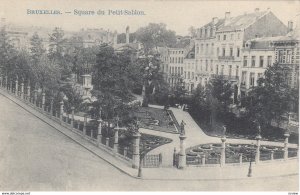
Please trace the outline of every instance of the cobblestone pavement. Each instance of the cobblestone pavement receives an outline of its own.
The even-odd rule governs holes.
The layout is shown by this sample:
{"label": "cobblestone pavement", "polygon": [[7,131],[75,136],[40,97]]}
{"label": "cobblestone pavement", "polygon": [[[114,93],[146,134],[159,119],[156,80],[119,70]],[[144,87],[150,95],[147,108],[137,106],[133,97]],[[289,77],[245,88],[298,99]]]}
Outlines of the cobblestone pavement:
{"label": "cobblestone pavement", "polygon": [[[119,171],[70,139],[3,96],[0,94],[0,171],[1,175],[0,180],[0,191],[12,190],[43,191],[75,191],[79,190],[84,191],[102,191],[113,190],[118,191],[131,190],[140,191],[159,190],[163,191],[168,190],[177,190],[175,191],[188,190],[222,191],[231,190],[278,190],[293,191],[298,190],[298,175],[292,175],[283,177],[263,178],[239,180],[195,181],[181,181],[141,180],[133,178]],[[182,178],[180,173],[177,178]]]}

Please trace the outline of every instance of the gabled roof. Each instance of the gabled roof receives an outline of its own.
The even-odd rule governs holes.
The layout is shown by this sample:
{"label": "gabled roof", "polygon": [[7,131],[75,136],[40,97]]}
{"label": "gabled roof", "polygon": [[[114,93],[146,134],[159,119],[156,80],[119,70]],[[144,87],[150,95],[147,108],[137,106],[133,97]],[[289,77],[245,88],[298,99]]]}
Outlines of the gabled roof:
{"label": "gabled roof", "polygon": [[218,19],[218,21],[215,25],[212,20],[211,22],[210,22],[199,28],[205,27],[204,28],[211,26],[210,27],[216,26],[214,27],[218,28],[218,27],[223,25],[225,20],[223,17],[222,19]]}
{"label": "gabled roof", "polygon": [[229,23],[225,26],[225,25],[221,27],[217,30],[218,32],[221,31],[230,31],[241,30],[247,27],[255,22],[255,21],[269,13],[271,12],[269,11],[262,11],[260,12],[255,12],[247,14],[240,15],[235,17],[231,18]]}

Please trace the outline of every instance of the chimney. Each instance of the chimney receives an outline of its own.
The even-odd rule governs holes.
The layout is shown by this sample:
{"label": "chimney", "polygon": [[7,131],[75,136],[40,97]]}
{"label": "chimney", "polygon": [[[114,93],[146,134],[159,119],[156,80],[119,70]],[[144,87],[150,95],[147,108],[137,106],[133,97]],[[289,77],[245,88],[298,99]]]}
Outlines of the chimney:
{"label": "chimney", "polygon": [[215,26],[218,22],[218,17],[213,17],[212,20],[212,21]]}
{"label": "chimney", "polygon": [[113,38],[113,44],[116,45],[117,45],[117,35],[118,37],[117,31],[114,31]]}
{"label": "chimney", "polygon": [[254,10],[256,14],[258,14],[260,9],[259,8],[255,8],[255,10]]}
{"label": "chimney", "polygon": [[126,29],[126,44],[129,44],[129,26],[127,26]]}
{"label": "chimney", "polygon": [[224,23],[225,26],[229,24],[230,22],[230,12],[225,12],[225,25]]}
{"label": "chimney", "polygon": [[293,30],[293,22],[292,21],[288,21],[288,32],[294,31]]}

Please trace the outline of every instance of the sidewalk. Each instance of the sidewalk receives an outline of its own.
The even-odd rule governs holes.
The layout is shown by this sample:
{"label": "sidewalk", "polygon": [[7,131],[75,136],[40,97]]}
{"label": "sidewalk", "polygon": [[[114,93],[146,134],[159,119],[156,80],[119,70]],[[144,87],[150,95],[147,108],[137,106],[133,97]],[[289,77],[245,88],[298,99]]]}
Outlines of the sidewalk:
{"label": "sidewalk", "polygon": [[[233,179],[253,179],[247,177],[248,169],[248,164],[238,165],[239,166],[227,165],[223,167],[217,166],[207,167],[189,167],[183,170],[181,170],[174,168],[166,168],[172,160],[172,156],[174,148],[175,147],[179,148],[179,139],[177,134],[171,134],[163,132],[153,131],[146,129],[141,129],[141,132],[170,138],[174,141],[150,151],[150,154],[154,154],[163,153],[163,167],[157,168],[142,168],[142,179],[149,180],[217,180],[226,179],[224,180]],[[72,131],[47,117],[31,107],[13,95],[8,93],[2,89],[0,89],[0,94],[9,99],[24,109],[63,134],[92,153],[116,168],[125,174],[134,178],[137,178],[138,170],[133,168],[128,164],[116,158],[112,155],[84,138],[78,132]],[[298,159],[290,159],[286,161],[280,161],[264,163],[263,162],[258,165],[253,164],[253,178],[262,177],[272,177],[298,174]],[[219,138],[209,137],[192,124],[189,129],[193,129],[190,131],[186,131],[188,136],[200,136],[198,137],[190,137],[193,142],[194,145],[196,140],[198,145],[200,139],[201,143]],[[175,111],[174,115],[178,117],[181,113]],[[252,140],[244,140],[248,142]]]}

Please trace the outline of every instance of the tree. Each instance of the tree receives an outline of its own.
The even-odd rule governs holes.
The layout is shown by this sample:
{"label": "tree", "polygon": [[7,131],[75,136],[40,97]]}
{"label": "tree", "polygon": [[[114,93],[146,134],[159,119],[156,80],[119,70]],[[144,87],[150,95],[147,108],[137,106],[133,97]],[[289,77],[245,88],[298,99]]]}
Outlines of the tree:
{"label": "tree", "polygon": [[43,45],[43,41],[36,32],[35,32],[31,38],[30,41],[30,45],[31,45],[29,49],[30,49],[30,54],[32,61],[32,63],[37,64],[43,55],[45,55],[46,50],[44,49]]}
{"label": "tree", "polygon": [[168,30],[166,28],[166,24],[160,23],[158,24],[154,23],[150,23],[148,26],[139,28],[136,32],[136,36],[137,40],[138,41],[143,44],[144,53],[146,56],[152,53],[155,47],[156,51],[159,46],[163,47],[167,46],[168,47],[174,45],[176,42],[176,36],[174,31]]}
{"label": "tree", "polygon": [[65,56],[66,55],[66,51],[67,39],[64,38],[64,32],[61,28],[55,27],[52,33],[52,34],[49,35],[49,50],[48,54],[49,60],[59,65],[61,74],[61,79],[64,80],[70,77],[70,75],[72,72],[72,64],[70,60],[66,60],[68,59],[70,59]]}
{"label": "tree", "polygon": [[94,84],[93,94],[97,97],[98,101],[93,105],[99,108],[96,112],[99,111],[101,105],[103,115],[106,119],[110,119],[116,116],[118,108],[121,107],[123,103],[128,103],[131,99],[131,92],[134,81],[137,78],[132,77],[132,71],[131,60],[130,56],[126,51],[122,53],[115,53],[113,48],[105,44],[101,45],[96,58],[96,63],[94,67],[93,78],[93,86]]}
{"label": "tree", "polygon": [[228,112],[228,107],[232,101],[231,98],[233,92],[232,89],[231,83],[227,80],[221,76],[210,80],[206,88],[206,96],[208,100],[208,103],[210,107],[210,123],[214,128],[216,119],[218,117],[223,120],[224,120]]}
{"label": "tree", "polygon": [[0,33],[0,72],[1,74],[10,75],[12,76],[14,68],[14,58],[16,54],[16,51],[11,43],[9,36],[4,26],[4,27],[1,28]]}
{"label": "tree", "polygon": [[193,92],[190,100],[188,104],[189,104],[189,113],[197,120],[206,123],[209,121],[210,117],[210,111],[211,113],[210,107],[208,103],[209,100],[208,100],[206,91],[204,87],[203,87],[199,84]]}
{"label": "tree", "polygon": [[193,38],[197,36],[197,31],[195,27],[194,26],[190,26],[188,30],[191,37]]}
{"label": "tree", "polygon": [[292,92],[287,83],[286,73],[287,69],[277,63],[272,66],[268,67],[264,74],[264,77],[258,80],[258,86],[252,88],[248,94],[245,100],[246,113],[250,121],[255,121],[261,125],[269,126],[274,119],[277,123],[279,125],[283,118],[284,114],[287,114],[289,110],[289,105],[292,96]]}

